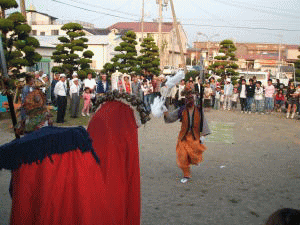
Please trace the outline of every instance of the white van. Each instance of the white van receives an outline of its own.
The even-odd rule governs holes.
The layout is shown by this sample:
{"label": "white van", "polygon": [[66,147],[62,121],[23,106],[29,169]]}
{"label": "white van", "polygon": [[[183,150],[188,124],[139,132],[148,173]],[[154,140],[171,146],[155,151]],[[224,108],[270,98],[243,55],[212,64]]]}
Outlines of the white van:
{"label": "white van", "polygon": [[[272,74],[269,78],[269,73],[267,72],[252,72],[242,71],[244,72],[239,72],[239,77],[243,76],[247,83],[250,81],[248,80],[254,77],[252,76],[256,76],[257,81],[260,81],[262,84],[262,86],[267,86],[268,78],[271,79],[272,79],[273,84],[277,83],[276,82],[276,76],[272,76]],[[281,74],[281,76],[279,76],[280,83],[285,84],[283,85],[287,86],[289,81],[285,74]]]}

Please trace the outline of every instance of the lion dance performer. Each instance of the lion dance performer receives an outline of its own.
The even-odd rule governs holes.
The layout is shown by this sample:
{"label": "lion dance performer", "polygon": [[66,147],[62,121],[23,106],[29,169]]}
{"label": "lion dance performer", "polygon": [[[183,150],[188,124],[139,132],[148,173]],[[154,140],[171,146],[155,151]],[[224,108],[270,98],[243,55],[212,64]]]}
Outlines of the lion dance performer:
{"label": "lion dance performer", "polygon": [[137,129],[141,125],[146,123],[149,119],[149,115],[146,111],[143,102],[129,94],[115,91],[106,93],[95,102],[99,107],[89,123],[87,132],[83,127],[76,127],[66,128],[49,126],[43,127],[0,147],[0,169],[7,169],[12,170],[12,208],[10,224],[41,224],[46,225],[55,224],[70,225],[68,224],[101,225],[140,225],[140,179],[138,137]]}
{"label": "lion dance performer", "polygon": [[185,105],[170,113],[168,111],[164,112],[164,119],[166,123],[171,123],[176,121],[179,119],[181,122],[181,129],[179,133],[178,140],[176,148],[177,164],[179,168],[183,171],[183,176],[184,176],[181,180],[182,183],[186,183],[191,177],[190,165],[198,165],[202,160],[202,153],[206,150],[206,146],[203,144],[201,136],[207,136],[210,132],[206,121],[204,118],[203,111],[199,105],[195,105],[194,94],[191,90],[186,90],[182,92],[185,96]]}

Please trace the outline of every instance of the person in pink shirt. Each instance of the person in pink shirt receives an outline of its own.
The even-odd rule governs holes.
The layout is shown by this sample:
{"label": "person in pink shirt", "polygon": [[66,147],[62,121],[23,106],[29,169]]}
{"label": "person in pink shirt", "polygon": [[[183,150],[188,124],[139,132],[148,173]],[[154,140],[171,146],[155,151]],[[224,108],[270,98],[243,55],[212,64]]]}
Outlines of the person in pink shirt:
{"label": "person in pink shirt", "polygon": [[275,88],[272,84],[272,80],[270,78],[268,81],[268,86],[265,87],[265,105],[266,113],[271,113],[272,109],[273,111],[274,105],[274,100]]}
{"label": "person in pink shirt", "polygon": [[89,111],[90,111],[91,97],[91,92],[90,88],[85,88],[83,96],[84,102],[84,106],[82,110],[82,116],[90,116]]}

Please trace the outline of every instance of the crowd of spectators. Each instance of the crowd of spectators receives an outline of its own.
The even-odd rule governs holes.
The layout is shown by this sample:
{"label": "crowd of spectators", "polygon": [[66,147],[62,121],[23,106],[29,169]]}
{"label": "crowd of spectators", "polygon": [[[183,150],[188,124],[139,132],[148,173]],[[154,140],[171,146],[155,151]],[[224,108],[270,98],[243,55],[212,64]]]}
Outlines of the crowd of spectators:
{"label": "crowd of spectators", "polygon": [[[197,104],[200,104],[200,97],[201,88],[203,91],[203,104],[205,108],[211,108],[215,110],[241,111],[241,113],[247,113],[270,114],[274,112],[286,112],[286,117],[293,119],[300,111],[300,104],[299,100],[300,90],[300,84],[296,88],[293,82],[289,83],[288,87],[284,87],[278,80],[275,84],[270,79],[265,87],[254,77],[247,82],[242,77],[234,86],[230,78],[224,79],[224,86],[213,77],[203,82],[198,76],[194,80],[191,76],[188,80],[182,80],[167,93],[163,93],[166,80],[164,75],[143,76],[137,75],[135,76],[125,76],[123,80],[119,80],[118,85],[118,89],[134,95],[144,101],[146,109],[150,111],[150,106],[156,96],[166,95],[166,105],[168,109],[172,104],[176,108],[184,104],[184,97],[181,92],[187,87],[194,90],[199,95],[196,95]],[[81,81],[75,71],[71,79],[67,79],[64,74],[55,74],[50,85],[48,76],[42,72],[35,72],[35,79],[41,82],[45,85],[41,90],[45,93],[48,103],[53,105],[54,109],[58,111],[57,122],[63,124],[67,106],[67,98],[70,102],[70,109],[71,117],[75,118],[79,116],[90,116],[91,105],[95,103],[95,99],[96,95],[100,95],[112,89],[111,83],[105,74],[101,74],[96,80],[92,74],[88,74],[87,78]],[[30,85],[24,89],[24,97],[30,90]],[[84,103],[80,113],[79,105],[81,97]]]}

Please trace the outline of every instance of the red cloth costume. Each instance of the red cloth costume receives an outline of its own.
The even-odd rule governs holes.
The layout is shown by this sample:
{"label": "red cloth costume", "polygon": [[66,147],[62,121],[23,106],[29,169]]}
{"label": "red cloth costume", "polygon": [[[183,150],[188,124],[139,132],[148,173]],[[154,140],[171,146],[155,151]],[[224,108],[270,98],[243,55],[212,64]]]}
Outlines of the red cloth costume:
{"label": "red cloth costume", "polygon": [[140,224],[140,180],[139,157],[137,126],[133,111],[130,106],[127,105],[118,101],[104,103],[101,107],[95,114],[91,120],[87,129],[93,141],[93,146],[96,153],[99,157],[101,161],[101,171],[103,175],[103,180],[107,191],[108,207],[111,211],[114,220],[114,224],[121,225],[133,225]]}
{"label": "red cloth costume", "polygon": [[[104,103],[89,122],[88,131],[93,142],[87,141],[88,134],[83,128],[73,131],[70,127],[71,133],[62,137],[65,128],[43,128],[19,140],[27,139],[25,152],[32,155],[27,156],[24,152],[24,142],[17,145],[13,141],[10,146],[5,145],[0,148],[0,168],[12,169],[12,203],[11,224],[24,225],[40,224],[47,225],[54,224],[67,225],[71,224],[94,225],[140,225],[140,175],[137,124],[131,107],[118,101]],[[84,143],[79,137],[86,135]],[[41,146],[42,155],[40,151],[35,146]],[[97,155],[100,160],[100,165],[97,161]],[[46,131],[51,134],[45,135]],[[32,141],[33,137],[37,140]],[[74,146],[78,146],[77,150]],[[65,150],[68,146],[69,150]]]}

